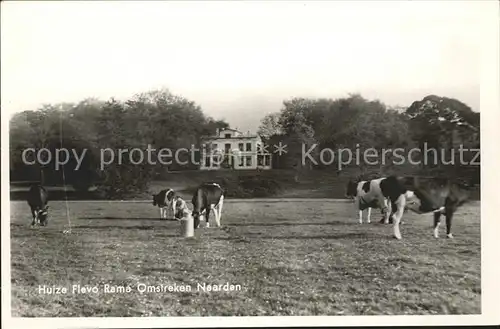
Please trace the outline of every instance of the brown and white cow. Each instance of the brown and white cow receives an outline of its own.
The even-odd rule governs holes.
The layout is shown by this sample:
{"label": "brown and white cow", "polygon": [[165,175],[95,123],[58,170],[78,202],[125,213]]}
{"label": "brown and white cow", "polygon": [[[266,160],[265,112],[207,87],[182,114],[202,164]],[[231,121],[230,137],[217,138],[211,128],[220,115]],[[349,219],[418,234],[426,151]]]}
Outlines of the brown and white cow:
{"label": "brown and white cow", "polygon": [[158,206],[160,209],[160,219],[167,219],[168,214],[168,210],[173,210],[173,202],[175,195],[175,191],[172,189],[163,189],[165,190],[161,190],[158,194],[154,195],[153,196],[153,206]]}
{"label": "brown and white cow", "polygon": [[453,237],[451,230],[453,215],[459,207],[466,203],[469,198],[469,186],[460,182],[454,182],[448,179],[433,177],[402,177],[390,176],[380,182],[380,187],[383,194],[391,202],[393,222],[394,235],[397,239],[401,239],[401,235],[399,225],[405,208],[410,210],[419,214],[433,214],[434,220],[434,236],[438,239],[438,231],[441,215],[445,215],[446,221],[446,232],[448,239]]}
{"label": "brown and white cow", "polygon": [[204,183],[199,186],[196,190],[194,194],[192,199],[193,209],[192,213],[194,220],[194,229],[198,228],[200,221],[200,217],[205,217],[206,223],[206,227],[209,228],[209,221],[210,211],[214,210],[215,219],[217,227],[221,226],[220,222],[221,218],[223,204],[224,198],[224,191],[219,184],[215,183]]}
{"label": "brown and white cow", "polygon": [[27,202],[30,207],[31,211],[33,217],[31,227],[35,226],[35,224],[39,224],[42,226],[46,226],[48,222],[48,193],[44,187],[40,185],[32,185],[28,193],[27,198]]}

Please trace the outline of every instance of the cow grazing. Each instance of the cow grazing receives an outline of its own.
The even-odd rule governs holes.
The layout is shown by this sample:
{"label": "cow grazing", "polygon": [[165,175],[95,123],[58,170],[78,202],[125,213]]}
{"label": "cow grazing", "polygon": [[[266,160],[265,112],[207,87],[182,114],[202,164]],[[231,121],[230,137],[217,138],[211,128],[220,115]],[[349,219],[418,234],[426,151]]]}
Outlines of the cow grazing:
{"label": "cow grazing", "polygon": [[169,209],[173,209],[173,203],[172,203],[176,195],[175,196],[175,191],[172,189],[163,189],[165,190],[161,190],[158,194],[154,195],[153,196],[153,206],[158,206],[160,209],[160,219],[167,219],[168,211]]}
{"label": "cow grazing", "polygon": [[174,217],[179,220],[188,216],[192,216],[192,212],[189,209],[185,200],[183,200],[180,196],[176,196],[174,199],[173,204],[174,213]]}
{"label": "cow grazing", "polygon": [[31,225],[32,227],[38,224],[45,227],[48,223],[48,193],[44,187],[40,185],[32,185],[28,191],[27,202],[30,207],[33,219]]}
{"label": "cow grazing", "polygon": [[209,218],[210,212],[213,208],[217,227],[221,226],[220,222],[221,218],[224,196],[224,192],[220,185],[216,183],[204,183],[198,187],[193,196],[192,201],[193,206],[193,210],[192,214],[194,219],[194,229],[198,228],[200,221],[200,217],[205,216],[206,222],[206,227],[209,228]]}
{"label": "cow grazing", "polygon": [[383,178],[372,180],[355,182],[351,180],[348,182],[346,192],[346,197],[354,199],[354,205],[359,214],[359,221],[360,225],[363,221],[362,219],[363,211],[367,209],[367,223],[371,223],[371,209],[381,209],[381,211],[384,216],[382,220],[387,224],[389,222],[391,213],[390,204],[382,192],[380,186],[380,182],[385,179]]}
{"label": "cow grazing", "polygon": [[401,234],[399,228],[400,221],[404,210],[406,208],[419,214],[424,214],[433,213],[434,219],[434,236],[438,239],[438,231],[441,215],[445,214],[446,220],[446,232],[448,239],[453,237],[451,230],[453,216],[457,209],[469,199],[469,189],[467,185],[442,178],[430,177],[432,178],[414,177],[401,177],[391,176],[381,182],[380,186],[383,193],[390,200],[393,212],[394,237],[401,239]]}

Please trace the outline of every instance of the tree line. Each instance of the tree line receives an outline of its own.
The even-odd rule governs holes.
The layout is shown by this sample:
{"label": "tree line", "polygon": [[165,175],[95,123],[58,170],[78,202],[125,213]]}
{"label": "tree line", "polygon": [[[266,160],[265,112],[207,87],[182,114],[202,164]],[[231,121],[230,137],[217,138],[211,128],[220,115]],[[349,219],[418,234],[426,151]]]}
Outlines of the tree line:
{"label": "tree line", "polygon": [[[258,131],[271,145],[283,141],[288,145],[288,153],[273,159],[277,166],[283,168],[295,168],[297,172],[296,180],[303,170],[324,169],[324,163],[303,162],[304,150],[313,150],[309,153],[317,158],[319,150],[328,149],[352,149],[353,159],[345,168],[356,167],[361,177],[374,173],[378,175],[409,173],[429,174],[438,173],[450,176],[462,176],[471,183],[479,184],[479,166],[470,164],[480,161],[474,157],[477,152],[463,152],[463,162],[459,158],[459,147],[480,150],[480,115],[465,104],[455,99],[430,95],[412,103],[406,108],[391,108],[378,101],[367,100],[357,93],[347,97],[335,99],[292,98],[284,101],[280,111],[266,115],[262,120]],[[402,165],[390,158],[391,152],[385,160],[379,152],[378,164],[367,163],[364,159],[355,159],[371,148],[376,150],[401,148],[408,151],[417,148],[423,151],[430,149],[436,149],[438,154],[428,151],[427,161],[424,161],[424,152],[409,155],[415,165],[407,161]],[[354,153],[359,148],[359,154]],[[335,162],[343,160],[337,158]],[[450,164],[453,156],[454,162]]]}
{"label": "tree line", "polygon": [[[144,190],[150,181],[154,179],[165,170],[194,169],[192,162],[182,167],[176,163],[166,166],[158,162],[154,165],[146,161],[140,163],[132,162],[129,156],[123,156],[121,163],[114,161],[100,170],[101,149],[123,150],[137,148],[143,150],[149,144],[154,149],[170,148],[169,149],[189,148],[200,143],[201,136],[213,134],[216,129],[229,127],[228,123],[205,115],[199,105],[185,98],[172,94],[167,88],[138,94],[125,101],[119,101],[113,98],[105,102],[94,99],[87,99],[75,104],[65,103],[45,106],[35,111],[24,111],[13,116],[10,122],[10,169],[11,181],[40,181],[47,185],[70,184],[77,190],[85,191],[97,182],[107,196],[113,197]],[[59,170],[55,170],[53,161],[42,166],[38,161],[33,165],[24,164],[22,152],[28,148],[40,149],[47,148],[53,155],[56,149],[75,149],[77,154],[87,151],[77,170],[78,163],[77,158],[71,153],[69,162]],[[49,159],[43,159],[47,154],[40,155],[43,164]]]}
{"label": "tree line", "polygon": [[[152,180],[160,178],[165,171],[198,169],[192,161],[185,165],[173,163],[166,167],[162,164],[132,163],[128,157],[123,157],[122,162],[113,162],[100,171],[99,166],[101,149],[144,149],[147,144],[156,149],[167,148],[174,149],[189,148],[193,145],[200,145],[201,136],[212,135],[217,129],[230,127],[227,122],[207,116],[195,102],[173,94],[167,88],[135,95],[126,101],[86,99],[78,103],[47,104],[36,110],[25,111],[14,115],[10,121],[10,181],[39,181],[47,185],[70,184],[77,190],[85,191],[97,183],[109,197],[120,196],[137,191],[143,191]],[[298,171],[325,169],[321,166],[300,164],[302,145],[335,148],[372,147],[376,148],[422,146],[424,142],[434,147],[449,148],[459,142],[470,147],[479,147],[479,114],[458,100],[431,95],[413,103],[404,111],[393,109],[378,101],[365,100],[361,95],[350,95],[344,98],[334,99],[292,98],[284,101],[280,111],[267,115],[262,119],[258,132],[268,145],[280,141],[287,144],[288,152],[285,156],[273,159],[273,167],[278,168],[293,168]],[[70,154],[68,163],[59,170],[55,170],[53,163],[28,165],[23,162],[22,154],[27,148],[55,150],[63,148],[76,150],[79,154],[87,150],[80,164],[74,154]],[[478,177],[479,169],[462,168],[454,165],[453,170],[468,177]],[[378,172],[391,170],[391,165],[375,167]],[[359,166],[361,172],[368,171],[364,163]]]}

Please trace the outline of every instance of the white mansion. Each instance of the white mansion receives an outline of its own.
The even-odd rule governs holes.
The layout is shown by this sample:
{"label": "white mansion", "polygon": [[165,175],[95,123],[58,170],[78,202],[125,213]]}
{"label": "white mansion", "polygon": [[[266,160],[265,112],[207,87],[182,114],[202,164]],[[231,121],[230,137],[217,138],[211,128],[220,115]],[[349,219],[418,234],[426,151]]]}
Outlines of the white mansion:
{"label": "white mansion", "polygon": [[227,128],[222,130],[217,129],[216,134],[202,139],[202,159],[200,162],[200,170],[208,170],[231,169],[239,170],[262,169],[271,169],[271,153],[264,149],[262,140],[259,135],[244,134],[237,130]]}

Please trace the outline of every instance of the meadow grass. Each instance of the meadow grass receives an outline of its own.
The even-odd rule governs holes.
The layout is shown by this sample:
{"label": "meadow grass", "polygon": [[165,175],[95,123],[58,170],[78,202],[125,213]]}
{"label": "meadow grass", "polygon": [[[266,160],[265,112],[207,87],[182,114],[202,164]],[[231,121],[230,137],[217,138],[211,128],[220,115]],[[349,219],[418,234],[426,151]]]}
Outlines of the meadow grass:
{"label": "meadow grass", "polygon": [[[223,210],[222,227],[196,230],[194,239],[179,238],[179,222],[159,220],[159,210],[150,203],[92,202],[68,202],[72,229],[71,234],[62,234],[68,223],[65,202],[50,201],[50,221],[47,227],[29,229],[31,218],[26,202],[11,202],[11,260],[12,316],[22,317],[189,316],[276,315],[382,315],[405,314],[480,314],[480,203],[471,203],[459,209],[454,220],[454,239],[446,239],[443,224],[440,239],[432,237],[432,216],[407,213],[402,227],[403,241],[392,239],[392,226],[375,223],[380,219],[379,211],[372,211],[372,224],[358,224],[351,204],[320,200],[303,202],[238,202],[227,199]],[[190,292],[139,293],[136,288],[138,283],[149,285],[190,285],[194,289]],[[197,292],[197,283],[242,285],[241,291]],[[39,285],[67,287],[71,292],[63,295],[46,295],[37,293]],[[130,293],[103,293],[105,283],[132,287]],[[98,286],[99,293],[72,294],[71,285]]]}

